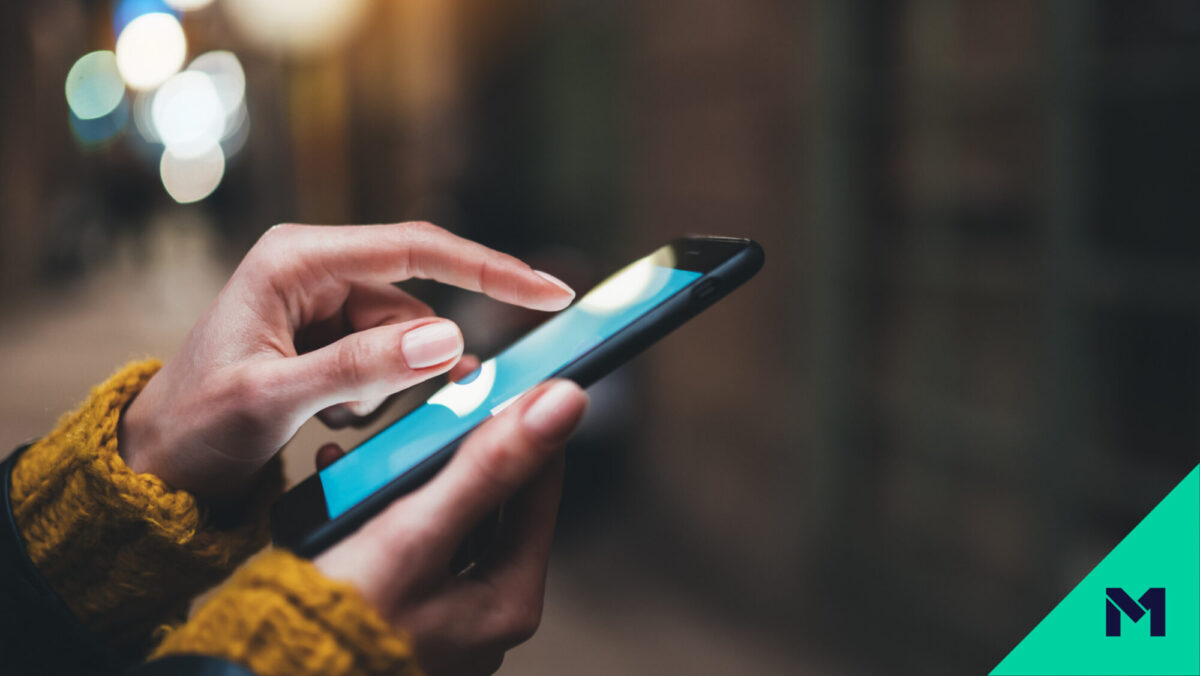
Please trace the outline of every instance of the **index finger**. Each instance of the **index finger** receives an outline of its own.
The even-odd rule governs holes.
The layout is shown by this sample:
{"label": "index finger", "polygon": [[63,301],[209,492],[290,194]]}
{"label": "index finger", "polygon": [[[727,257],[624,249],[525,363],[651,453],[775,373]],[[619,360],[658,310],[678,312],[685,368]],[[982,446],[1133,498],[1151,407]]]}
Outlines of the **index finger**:
{"label": "index finger", "polygon": [[412,222],[397,224],[335,227],[291,225],[277,226],[267,236],[278,242],[288,260],[348,282],[363,283],[391,283],[413,278],[429,279],[485,294],[500,301],[539,310],[559,310],[567,306],[575,295],[567,285],[544,272],[536,271],[519,259],[458,236],[431,224]]}

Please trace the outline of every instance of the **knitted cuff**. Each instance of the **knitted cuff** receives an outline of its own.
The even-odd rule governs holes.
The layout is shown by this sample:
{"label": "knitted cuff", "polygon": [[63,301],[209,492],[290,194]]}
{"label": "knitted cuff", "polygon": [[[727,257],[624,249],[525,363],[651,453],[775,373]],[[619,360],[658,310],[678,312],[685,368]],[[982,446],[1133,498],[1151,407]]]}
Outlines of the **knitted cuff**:
{"label": "knitted cuff", "polygon": [[168,631],[153,657],[177,654],[200,654],[225,658],[243,664],[261,676],[301,676],[312,674],[372,675],[377,674],[419,675],[408,641],[393,630],[351,585],[326,578],[311,563],[282,550],[270,550],[242,568],[180,627]]}
{"label": "knitted cuff", "polygon": [[162,365],[156,360],[130,363],[96,388],[78,410],[63,417],[50,435],[25,451],[12,470],[12,508],[29,556],[49,584],[84,624],[122,651],[145,641],[152,629],[173,617],[182,617],[189,599],[227,575],[237,564],[267,542],[267,509],[282,487],[282,473],[277,459],[264,470],[240,520],[220,530],[212,525],[206,511],[189,492],[173,490],[154,475],[133,473],[118,454],[117,424],[124,409]]}

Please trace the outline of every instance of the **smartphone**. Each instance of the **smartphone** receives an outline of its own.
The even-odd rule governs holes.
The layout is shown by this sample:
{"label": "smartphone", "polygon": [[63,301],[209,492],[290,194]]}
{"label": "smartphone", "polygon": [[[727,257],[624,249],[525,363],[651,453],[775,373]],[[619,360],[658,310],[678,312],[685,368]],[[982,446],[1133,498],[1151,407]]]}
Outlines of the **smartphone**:
{"label": "smartphone", "polygon": [[673,241],[616,272],[570,306],[540,325],[458,382],[445,385],[426,402],[281,496],[272,508],[271,525],[274,542],[302,556],[314,556],[346,536],[399,497],[427,482],[452,456],[459,443],[471,431],[538,384],[552,377],[567,377],[585,387],[604,376],[753,276],[761,267],[765,257],[759,244],[747,239],[708,236],[688,236]]}

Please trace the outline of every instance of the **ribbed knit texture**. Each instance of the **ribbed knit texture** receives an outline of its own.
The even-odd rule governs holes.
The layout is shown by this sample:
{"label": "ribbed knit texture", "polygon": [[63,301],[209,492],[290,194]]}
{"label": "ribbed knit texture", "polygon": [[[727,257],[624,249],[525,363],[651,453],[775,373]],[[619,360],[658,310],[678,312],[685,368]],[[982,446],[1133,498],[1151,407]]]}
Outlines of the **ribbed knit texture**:
{"label": "ribbed knit texture", "polygon": [[264,553],[235,573],[231,580],[195,611],[188,623],[169,631],[153,656],[177,654],[203,654],[221,657],[241,663],[261,676],[419,674],[408,641],[387,624],[351,585],[326,579],[312,564],[280,549]]}
{"label": "ribbed knit texture", "polygon": [[222,579],[243,560],[268,542],[267,509],[282,488],[282,472],[277,459],[265,469],[251,498],[241,509],[244,516],[220,529],[211,525],[208,513],[191,493],[172,489],[154,475],[133,473],[118,454],[117,430],[121,412],[161,366],[156,360],[129,363],[96,389],[78,410],[63,417],[54,432],[24,452],[14,467],[12,478],[12,507],[30,557],[49,584],[82,621],[122,653],[145,642],[153,628],[183,615],[191,598]]}

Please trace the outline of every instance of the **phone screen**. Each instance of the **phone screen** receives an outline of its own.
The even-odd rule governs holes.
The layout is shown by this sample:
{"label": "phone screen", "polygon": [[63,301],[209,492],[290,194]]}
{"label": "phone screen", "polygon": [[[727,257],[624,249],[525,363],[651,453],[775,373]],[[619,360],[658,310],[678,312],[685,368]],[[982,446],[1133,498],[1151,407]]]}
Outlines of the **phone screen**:
{"label": "phone screen", "polygon": [[458,382],[446,385],[415,410],[377,434],[319,473],[329,519],[334,519],[502,409],[525,393],[701,277],[701,273],[675,268],[669,247],[631,264],[607,279],[569,308],[556,315]]}

